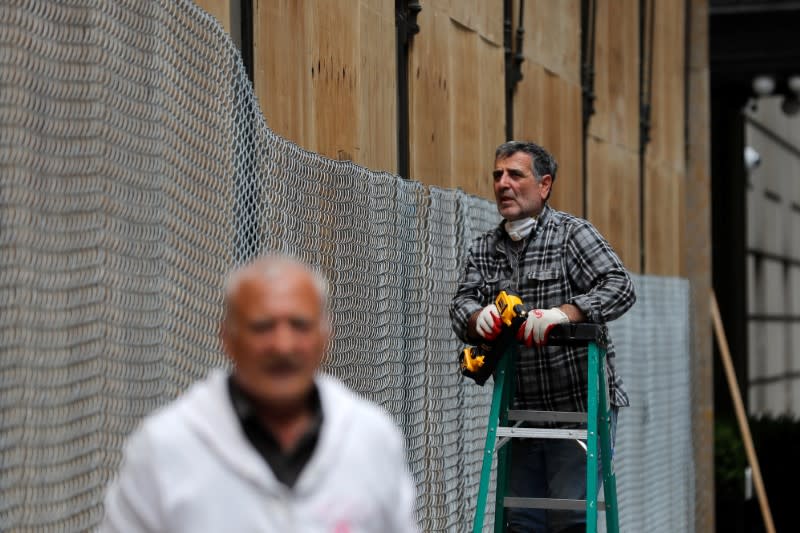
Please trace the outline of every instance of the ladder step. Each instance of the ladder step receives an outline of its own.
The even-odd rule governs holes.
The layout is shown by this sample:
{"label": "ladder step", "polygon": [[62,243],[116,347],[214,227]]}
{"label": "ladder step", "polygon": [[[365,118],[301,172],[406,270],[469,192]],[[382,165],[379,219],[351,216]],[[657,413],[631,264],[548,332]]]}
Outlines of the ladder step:
{"label": "ladder step", "polygon": [[[544,509],[573,510],[586,511],[586,500],[557,499],[553,498],[539,498],[509,497],[504,497],[504,507],[509,508],[527,508]],[[605,502],[598,500],[597,505],[598,510],[605,511]]]}
{"label": "ladder step", "polygon": [[529,410],[508,410],[507,413],[508,420],[517,421],[542,422],[542,421],[551,422],[586,423],[588,418],[586,412],[543,411]]}
{"label": "ladder step", "polygon": [[547,428],[536,428],[516,427],[498,426],[496,432],[497,437],[532,438],[570,439],[587,439],[587,429],[569,429]]}

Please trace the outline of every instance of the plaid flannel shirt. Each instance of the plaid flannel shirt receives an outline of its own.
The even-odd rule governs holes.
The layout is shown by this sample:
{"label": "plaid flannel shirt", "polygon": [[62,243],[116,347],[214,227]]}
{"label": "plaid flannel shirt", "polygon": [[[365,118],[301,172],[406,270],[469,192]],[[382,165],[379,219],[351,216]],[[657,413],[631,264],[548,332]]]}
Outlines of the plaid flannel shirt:
{"label": "plaid flannel shirt", "polygon": [[[609,244],[589,222],[545,205],[530,235],[517,252],[502,223],[497,228],[482,235],[472,243],[457,291],[450,305],[450,317],[454,331],[462,341],[471,344],[476,340],[467,337],[467,324],[471,315],[492,302],[500,290],[511,289],[519,295],[527,309],[556,307],[566,303],[574,304],[584,312],[589,322],[604,323],[618,318],[634,304],[636,298],[632,281],[620,260]],[[516,408],[530,410],[565,411],[587,411],[588,347],[560,347],[526,348],[521,345],[516,370]],[[613,345],[609,338],[606,367],[610,403],[620,407],[629,405],[629,399],[615,370]]]}

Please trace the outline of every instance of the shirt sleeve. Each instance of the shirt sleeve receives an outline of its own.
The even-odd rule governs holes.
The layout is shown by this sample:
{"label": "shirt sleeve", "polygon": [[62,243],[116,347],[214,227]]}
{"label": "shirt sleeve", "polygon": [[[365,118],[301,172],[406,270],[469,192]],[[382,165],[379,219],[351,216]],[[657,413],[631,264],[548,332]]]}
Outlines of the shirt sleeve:
{"label": "shirt sleeve", "polygon": [[117,476],[112,482],[106,494],[104,504],[104,517],[98,529],[100,533],[145,532],[156,533],[162,531],[161,522],[161,498],[155,481],[157,477],[150,460],[155,456],[151,452],[146,433],[139,429],[131,438],[126,446],[122,465]]}
{"label": "shirt sleeve", "polygon": [[570,299],[570,302],[580,308],[587,316],[588,321],[596,323],[605,323],[619,317],[632,307],[636,300],[635,289],[630,276],[617,255],[602,235],[590,223],[586,222],[575,226],[566,246],[566,268],[571,281],[579,294]]}
{"label": "shirt sleeve", "polygon": [[457,290],[451,302],[449,310],[452,328],[459,339],[466,343],[470,342],[467,330],[469,318],[477,311],[486,305],[485,298],[480,289],[485,285],[483,275],[479,267],[480,257],[478,253],[478,240],[470,249],[464,270],[459,281]]}

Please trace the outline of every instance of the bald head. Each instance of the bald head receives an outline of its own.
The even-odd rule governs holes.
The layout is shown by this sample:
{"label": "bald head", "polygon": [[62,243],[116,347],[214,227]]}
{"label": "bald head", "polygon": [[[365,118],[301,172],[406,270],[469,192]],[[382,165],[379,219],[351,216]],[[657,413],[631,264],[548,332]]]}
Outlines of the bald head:
{"label": "bald head", "polygon": [[223,289],[224,293],[223,299],[224,311],[223,320],[227,322],[230,316],[232,300],[236,299],[236,295],[243,283],[260,280],[265,283],[284,283],[287,276],[299,276],[307,279],[311,284],[318,300],[323,314],[323,318],[327,323],[328,315],[328,282],[322,274],[301,261],[290,256],[278,254],[272,254],[259,257],[231,271],[225,281]]}
{"label": "bald head", "polygon": [[313,386],[314,375],[322,361],[330,333],[330,327],[327,312],[327,284],[322,276],[298,260],[280,255],[261,257],[233,271],[225,283],[225,313],[221,330],[223,348],[234,364],[234,377],[242,388],[266,408],[284,410],[304,405]]}

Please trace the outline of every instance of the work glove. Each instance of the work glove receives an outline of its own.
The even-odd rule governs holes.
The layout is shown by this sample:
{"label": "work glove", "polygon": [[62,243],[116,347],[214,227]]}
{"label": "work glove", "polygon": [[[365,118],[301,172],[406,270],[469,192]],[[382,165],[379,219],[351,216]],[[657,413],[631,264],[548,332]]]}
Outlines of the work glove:
{"label": "work glove", "polygon": [[547,343],[547,337],[550,331],[555,325],[563,323],[568,323],[569,319],[565,313],[556,307],[549,309],[535,309],[528,311],[527,318],[520,327],[517,334],[517,339],[529,348],[533,346],[541,347]]}
{"label": "work glove", "polygon": [[494,340],[499,334],[501,332],[502,324],[501,318],[498,310],[495,304],[490,304],[482,309],[477,317],[476,326],[477,333],[483,338],[488,341]]}

